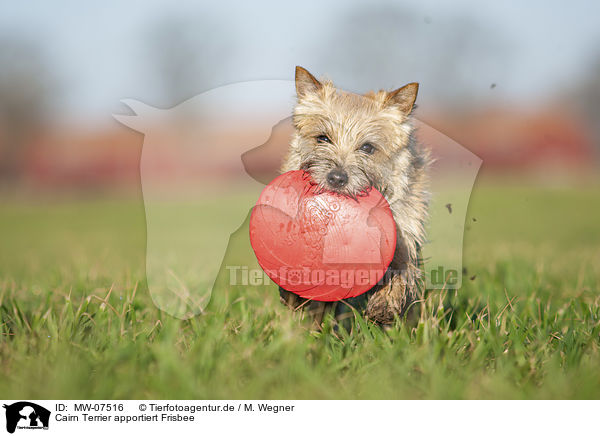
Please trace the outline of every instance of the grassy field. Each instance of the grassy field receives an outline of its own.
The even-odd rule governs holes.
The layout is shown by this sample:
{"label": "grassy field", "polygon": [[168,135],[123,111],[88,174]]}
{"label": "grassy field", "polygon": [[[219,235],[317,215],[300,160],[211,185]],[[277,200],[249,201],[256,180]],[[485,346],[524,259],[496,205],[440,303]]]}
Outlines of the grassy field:
{"label": "grassy field", "polygon": [[464,250],[465,275],[463,288],[456,292],[430,292],[418,309],[419,320],[412,324],[400,323],[386,332],[357,318],[352,336],[336,330],[328,322],[322,332],[311,331],[310,325],[280,306],[277,295],[252,288],[228,290],[216,289],[205,314],[183,322],[163,313],[152,304],[144,279],[144,209],[140,200],[52,201],[3,201],[0,210],[0,392],[3,398],[145,399],[192,398],[333,399],[516,398],[600,398],[600,188],[568,189],[512,187],[482,182],[476,187],[471,200]]}

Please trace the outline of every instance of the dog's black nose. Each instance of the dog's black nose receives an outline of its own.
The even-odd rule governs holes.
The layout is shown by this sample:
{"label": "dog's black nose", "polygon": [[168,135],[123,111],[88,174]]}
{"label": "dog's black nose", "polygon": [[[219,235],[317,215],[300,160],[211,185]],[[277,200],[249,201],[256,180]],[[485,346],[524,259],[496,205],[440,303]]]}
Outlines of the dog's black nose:
{"label": "dog's black nose", "polygon": [[341,188],[345,186],[348,182],[348,176],[346,172],[340,169],[335,169],[330,171],[327,176],[327,180],[330,186],[334,188]]}

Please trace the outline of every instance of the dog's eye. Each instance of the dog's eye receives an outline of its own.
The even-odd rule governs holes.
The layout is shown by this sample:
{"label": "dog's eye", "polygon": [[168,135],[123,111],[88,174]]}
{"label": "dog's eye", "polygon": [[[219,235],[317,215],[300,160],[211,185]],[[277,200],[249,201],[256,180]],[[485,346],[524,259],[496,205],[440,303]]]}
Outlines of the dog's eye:
{"label": "dog's eye", "polygon": [[371,143],[365,143],[363,144],[362,144],[359,150],[369,155],[374,153],[376,149]]}
{"label": "dog's eye", "polygon": [[328,136],[324,135],[320,135],[316,137],[317,142],[322,144],[325,143],[330,144],[332,143]]}

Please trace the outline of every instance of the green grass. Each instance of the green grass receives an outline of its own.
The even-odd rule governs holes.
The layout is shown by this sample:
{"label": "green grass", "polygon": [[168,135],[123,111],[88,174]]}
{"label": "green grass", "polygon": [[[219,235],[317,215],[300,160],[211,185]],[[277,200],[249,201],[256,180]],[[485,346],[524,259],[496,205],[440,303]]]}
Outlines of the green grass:
{"label": "green grass", "polygon": [[311,331],[309,324],[280,306],[277,294],[256,288],[216,289],[205,314],[183,322],[161,312],[152,304],[144,279],[144,212],[141,201],[113,200],[44,203],[4,201],[0,210],[0,388],[3,398],[104,398],[327,398],[600,398],[600,188],[566,190],[482,185],[475,188],[470,205],[464,252],[466,271],[463,288],[455,292],[432,291],[417,308],[418,320],[382,330],[357,318],[352,334],[334,330],[329,321],[322,332]]}

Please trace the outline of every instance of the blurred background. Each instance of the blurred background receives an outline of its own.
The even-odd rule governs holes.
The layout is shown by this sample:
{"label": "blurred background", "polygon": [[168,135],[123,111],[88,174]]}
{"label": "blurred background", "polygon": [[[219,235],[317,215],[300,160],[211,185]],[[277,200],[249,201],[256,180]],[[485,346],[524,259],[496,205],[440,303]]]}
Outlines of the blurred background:
{"label": "blurred background", "polygon": [[130,97],[160,108],[170,108],[206,90],[239,81],[273,79],[292,80],[295,65],[302,65],[318,76],[326,75],[348,90],[362,92],[374,88],[394,89],[410,81],[421,82],[418,117],[483,158],[482,174],[536,179],[545,183],[570,183],[588,179],[598,168],[600,149],[598,114],[600,109],[600,29],[597,18],[600,6],[593,2],[496,2],[489,4],[468,0],[447,4],[430,1],[364,2],[358,1],[304,2],[285,5],[275,2],[177,2],[155,1],[105,2],[96,5],[67,1],[3,5],[0,23],[0,178],[4,192],[51,195],[55,192],[139,192],[139,159],[143,136],[117,123],[111,115],[129,113],[119,100]]}

